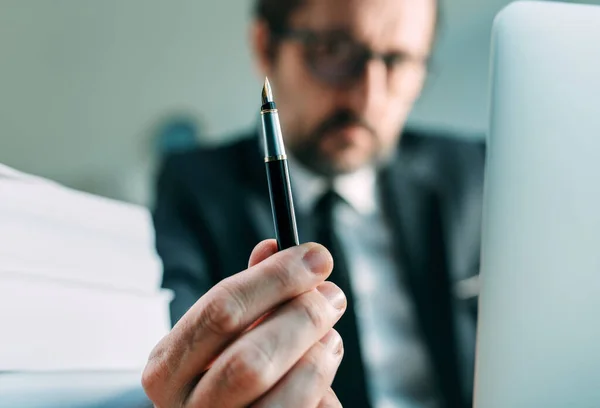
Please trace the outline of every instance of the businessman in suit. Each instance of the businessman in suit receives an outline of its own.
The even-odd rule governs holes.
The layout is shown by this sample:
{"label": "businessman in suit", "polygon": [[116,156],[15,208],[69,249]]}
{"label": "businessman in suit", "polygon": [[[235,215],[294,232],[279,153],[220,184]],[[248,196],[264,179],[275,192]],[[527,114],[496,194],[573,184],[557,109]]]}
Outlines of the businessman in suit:
{"label": "businessman in suit", "polygon": [[[158,406],[181,405],[183,400],[192,406],[254,406],[435,407],[468,407],[471,397],[476,313],[471,292],[463,284],[476,278],[479,258],[479,236],[484,146],[443,135],[405,129],[405,121],[422,88],[435,35],[438,4],[433,0],[257,0],[251,39],[257,66],[273,83],[289,159],[301,241],[324,244],[307,244],[277,254],[272,240],[273,228],[259,132],[252,132],[224,146],[198,149],[168,158],[161,171],[154,214],[158,250],[166,266],[163,286],[176,291],[171,314],[176,328],[154,351],[144,374],[145,390]],[[306,269],[315,272],[308,279]],[[257,358],[256,343],[262,350]]]}

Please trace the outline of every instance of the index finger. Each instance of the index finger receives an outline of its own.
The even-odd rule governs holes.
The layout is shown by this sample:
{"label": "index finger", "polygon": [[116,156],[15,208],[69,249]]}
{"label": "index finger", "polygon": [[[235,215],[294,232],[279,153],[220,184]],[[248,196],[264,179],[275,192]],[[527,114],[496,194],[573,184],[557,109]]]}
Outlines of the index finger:
{"label": "index finger", "polygon": [[329,276],[333,267],[333,261],[330,254],[323,246],[311,243],[297,246],[275,254],[245,271],[224,280],[207,292],[186,314],[152,352],[143,376],[143,384],[147,394],[152,398],[153,391],[167,405],[180,403],[185,396],[179,395],[192,382],[226,346],[256,320],[279,305],[315,288]]}
{"label": "index finger", "polygon": [[270,239],[260,242],[254,249],[251,254],[249,259],[248,268],[252,267],[268,258],[278,252],[278,248],[277,241],[273,239]]}

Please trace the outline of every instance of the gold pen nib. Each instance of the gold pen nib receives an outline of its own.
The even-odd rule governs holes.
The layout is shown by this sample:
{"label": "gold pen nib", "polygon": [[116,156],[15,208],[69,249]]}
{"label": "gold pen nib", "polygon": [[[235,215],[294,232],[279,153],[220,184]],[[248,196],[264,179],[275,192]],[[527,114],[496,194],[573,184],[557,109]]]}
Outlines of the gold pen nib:
{"label": "gold pen nib", "polygon": [[272,91],[270,83],[267,77],[265,80],[264,86],[262,92],[262,101],[263,105],[267,103],[274,102],[273,94]]}

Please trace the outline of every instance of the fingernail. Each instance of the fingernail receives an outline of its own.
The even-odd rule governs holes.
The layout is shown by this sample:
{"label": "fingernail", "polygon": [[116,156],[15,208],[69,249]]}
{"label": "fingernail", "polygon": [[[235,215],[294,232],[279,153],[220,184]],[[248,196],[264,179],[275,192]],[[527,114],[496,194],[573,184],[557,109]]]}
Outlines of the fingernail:
{"label": "fingernail", "polygon": [[346,298],[343,292],[335,285],[330,283],[321,285],[317,288],[329,301],[335,308],[339,310],[343,310],[346,306]]}
{"label": "fingernail", "polygon": [[329,349],[331,350],[334,355],[339,356],[343,353],[343,343],[341,337],[338,335],[334,341],[332,343]]}
{"label": "fingernail", "polygon": [[330,352],[335,355],[339,355],[343,349],[343,345],[342,340],[339,334],[336,331],[332,330],[322,339],[321,338],[321,343],[325,345]]}
{"label": "fingernail", "polygon": [[306,267],[314,273],[317,274],[322,274],[327,272],[326,270],[328,266],[332,262],[330,253],[321,246],[314,246],[305,253],[302,259]]}

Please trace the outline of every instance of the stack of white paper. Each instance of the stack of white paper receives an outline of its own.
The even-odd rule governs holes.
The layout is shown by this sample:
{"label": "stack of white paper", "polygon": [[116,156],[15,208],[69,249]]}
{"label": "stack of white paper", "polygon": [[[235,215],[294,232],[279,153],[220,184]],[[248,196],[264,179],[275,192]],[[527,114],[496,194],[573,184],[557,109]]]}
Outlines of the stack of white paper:
{"label": "stack of white paper", "polygon": [[161,291],[162,265],[154,249],[154,232],[149,212],[144,208],[99,197],[66,188],[55,183],[0,166],[0,372],[115,371],[140,371],[144,366],[150,351],[170,328],[168,308],[171,297],[169,292]]}

